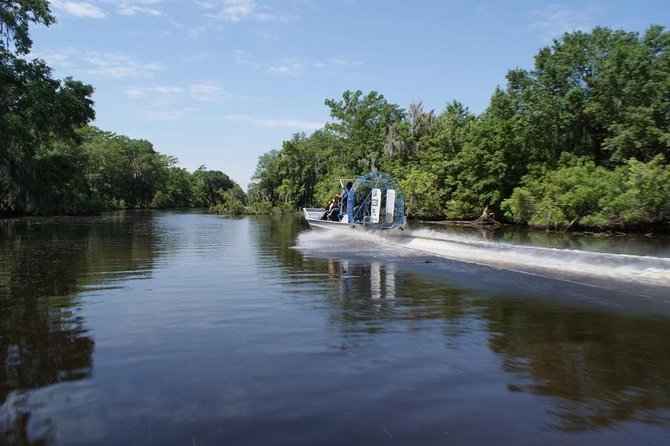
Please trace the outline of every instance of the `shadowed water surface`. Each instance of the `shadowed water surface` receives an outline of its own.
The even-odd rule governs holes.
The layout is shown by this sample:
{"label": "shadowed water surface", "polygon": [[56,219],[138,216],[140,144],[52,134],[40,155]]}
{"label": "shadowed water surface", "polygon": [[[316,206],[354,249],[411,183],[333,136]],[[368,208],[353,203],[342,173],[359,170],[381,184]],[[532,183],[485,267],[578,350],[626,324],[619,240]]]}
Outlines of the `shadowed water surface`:
{"label": "shadowed water surface", "polygon": [[[0,444],[162,445],[265,444],[449,444],[558,445],[667,444],[670,433],[670,284],[666,283],[668,242],[664,239],[562,240],[515,234],[483,238],[465,234],[414,228],[415,239],[338,238],[309,230],[298,220],[263,218],[233,219],[199,213],[141,212],[108,215],[98,218],[0,222]],[[588,267],[562,268],[568,258],[578,265],[598,264],[587,275],[577,274]],[[550,263],[534,266],[532,258],[552,258]],[[622,280],[605,272],[618,267]],[[513,247],[517,243],[532,243],[535,247]]]}

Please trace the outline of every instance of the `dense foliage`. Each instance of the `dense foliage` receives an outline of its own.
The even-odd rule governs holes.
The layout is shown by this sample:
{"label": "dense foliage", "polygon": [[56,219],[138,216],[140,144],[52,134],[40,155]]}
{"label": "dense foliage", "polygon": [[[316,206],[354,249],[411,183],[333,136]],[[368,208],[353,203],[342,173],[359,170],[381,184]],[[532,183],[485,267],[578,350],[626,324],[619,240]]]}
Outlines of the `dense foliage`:
{"label": "dense foliage", "polygon": [[506,87],[496,89],[486,110],[477,117],[458,102],[449,103],[441,114],[424,111],[421,103],[411,104],[406,111],[386,101],[378,92],[345,91],[341,101],[326,99],[333,121],[312,135],[298,134],[277,150],[261,155],[248,196],[254,206],[265,209],[294,209],[302,206],[323,205],[338,188],[337,178],[351,178],[374,169],[382,170],[398,177],[406,193],[408,215],[416,217],[476,218],[486,206],[511,221],[552,228],[587,227],[606,228],[668,223],[670,219],[670,36],[661,26],[652,26],[642,35],[596,27],[591,33],[577,32],[566,34],[537,53],[533,70],[509,70]]}
{"label": "dense foliage", "polygon": [[0,214],[26,214],[85,213],[112,208],[209,206],[223,212],[240,212],[246,202],[246,196],[240,187],[221,171],[209,171],[202,167],[192,174],[175,166],[176,160],[155,151],[151,143],[105,132],[88,125],[95,116],[92,99],[93,87],[69,78],[61,80],[52,78],[52,70],[41,60],[26,60],[22,57],[29,53],[32,43],[28,33],[31,22],[48,25],[54,22],[47,0],[11,0],[0,3]]}

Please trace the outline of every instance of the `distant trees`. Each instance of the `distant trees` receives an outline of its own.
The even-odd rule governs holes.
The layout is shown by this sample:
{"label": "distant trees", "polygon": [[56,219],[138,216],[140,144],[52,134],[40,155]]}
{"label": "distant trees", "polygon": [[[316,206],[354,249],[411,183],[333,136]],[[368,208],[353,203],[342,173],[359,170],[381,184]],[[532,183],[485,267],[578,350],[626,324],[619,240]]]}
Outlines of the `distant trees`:
{"label": "distant trees", "polygon": [[640,34],[597,27],[591,32],[569,32],[536,54],[534,70],[509,70],[506,87],[495,89],[488,108],[477,117],[456,101],[448,104],[442,113],[425,112],[420,102],[409,105],[407,112],[386,101],[380,93],[344,92],[341,101],[326,99],[333,121],[311,136],[301,135],[283,144],[282,148],[261,156],[250,190],[250,199],[256,207],[320,205],[338,188],[335,178],[353,177],[370,170],[380,169],[397,176],[406,191],[408,215],[416,217],[477,218],[485,207],[513,222],[553,228],[592,227],[624,227],[669,222],[670,90],[670,34],[657,25]]}
{"label": "distant trees", "polygon": [[99,208],[115,208],[154,207],[159,208],[214,207],[224,201],[221,194],[229,191],[234,199],[243,207],[246,203],[246,195],[238,184],[221,171],[209,170],[203,165],[191,174],[186,169],[175,167],[176,159],[156,152],[151,143],[145,140],[136,140],[92,127],[84,127],[80,132],[82,143],[78,149],[85,161],[83,165],[83,182],[89,193],[97,202]]}

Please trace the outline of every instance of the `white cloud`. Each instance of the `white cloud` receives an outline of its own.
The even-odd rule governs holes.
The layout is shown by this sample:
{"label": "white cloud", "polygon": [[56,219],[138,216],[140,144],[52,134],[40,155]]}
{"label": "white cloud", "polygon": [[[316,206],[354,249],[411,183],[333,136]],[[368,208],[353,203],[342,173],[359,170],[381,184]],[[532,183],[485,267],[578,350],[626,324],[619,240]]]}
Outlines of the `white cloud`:
{"label": "white cloud", "polygon": [[126,87],[123,91],[125,95],[131,98],[139,98],[147,96],[159,96],[178,95],[183,93],[184,89],[180,87],[176,86],[161,86],[139,87],[135,86],[133,87]]}
{"label": "white cloud", "polygon": [[80,54],[79,51],[71,47],[67,47],[65,48],[61,48],[57,50],[38,53],[32,53],[32,56],[45,60],[49,65],[58,70],[62,69],[65,70],[71,70],[76,67],[76,63],[72,60],[77,58]]}
{"label": "white cloud", "polygon": [[98,7],[87,2],[59,0],[52,0],[50,4],[57,11],[61,11],[69,15],[82,18],[89,18],[100,19],[106,17],[106,13]]}
{"label": "white cloud", "polygon": [[553,4],[547,6],[545,9],[532,11],[530,15],[534,21],[530,25],[531,28],[538,29],[542,33],[542,37],[547,40],[558,38],[565,32],[580,31],[586,31],[592,29],[595,21],[592,16],[592,10],[574,10],[562,4]]}
{"label": "white cloud", "polygon": [[[124,53],[111,53],[83,52],[70,46],[52,51],[43,51],[31,55],[43,59],[57,70],[67,70],[69,75],[75,74],[80,75],[85,74],[116,78],[139,78],[148,79],[153,77],[156,72],[164,69],[163,64],[158,62],[142,62]],[[131,94],[137,96],[139,90],[135,89]]]}
{"label": "white cloud", "polygon": [[[93,18],[98,19],[106,17],[107,13],[102,9],[92,3],[81,1],[59,0],[52,0],[51,5],[56,11],[60,11],[69,15],[82,18]],[[116,9],[117,13],[123,15],[129,15],[144,14],[157,16],[162,15],[162,11],[153,6],[160,3],[162,0],[104,0],[105,3]]]}
{"label": "white cloud", "polygon": [[195,99],[202,102],[215,102],[227,99],[231,97],[231,95],[223,90],[220,84],[212,81],[206,81],[199,83],[193,84],[189,86],[190,95]]}
{"label": "white cloud", "polygon": [[287,118],[277,118],[273,119],[269,118],[261,118],[238,114],[230,114],[222,117],[223,120],[229,121],[244,122],[258,126],[276,128],[290,128],[298,130],[317,130],[323,128],[324,124],[323,122],[299,120]]}
{"label": "white cloud", "polygon": [[214,4],[209,4],[206,6],[210,9],[218,8],[218,12],[210,14],[210,16],[232,22],[237,22],[249,17],[253,13],[256,8],[256,4],[254,0],[223,0]]}
{"label": "white cloud", "polygon": [[299,18],[295,15],[283,14],[271,11],[269,7],[263,5],[259,5],[255,0],[195,0],[196,4],[208,11],[207,16],[218,19],[231,22],[238,22],[249,19],[259,21],[278,21],[287,22]]}
{"label": "white cloud", "polygon": [[295,76],[297,76],[305,74],[305,63],[297,60],[287,61],[274,65],[267,66],[265,69],[266,72],[273,74]]}
{"label": "white cloud", "polygon": [[149,78],[153,77],[153,73],[162,69],[162,64],[154,62],[148,63],[143,63],[136,60],[128,55],[120,53],[87,53],[85,58],[90,67],[87,69],[87,73],[115,78],[138,77],[145,78]]}
{"label": "white cloud", "polygon": [[156,5],[162,1],[160,0],[106,0],[116,7],[118,13],[122,15],[129,15],[144,14],[158,16],[164,14],[158,9],[151,6]]}

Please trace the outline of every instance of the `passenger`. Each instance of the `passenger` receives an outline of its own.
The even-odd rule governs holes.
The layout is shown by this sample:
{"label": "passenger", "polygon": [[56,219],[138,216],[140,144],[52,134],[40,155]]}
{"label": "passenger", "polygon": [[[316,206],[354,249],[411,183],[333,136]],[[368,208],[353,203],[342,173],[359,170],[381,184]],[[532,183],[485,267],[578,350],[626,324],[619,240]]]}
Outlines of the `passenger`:
{"label": "passenger", "polygon": [[333,221],[339,221],[340,200],[339,196],[335,196],[331,201],[331,202],[328,209],[328,220]]}
{"label": "passenger", "polygon": [[323,215],[322,214],[321,220],[330,220],[330,215],[332,211],[334,202],[337,197],[333,197],[326,206],[326,208]]}

